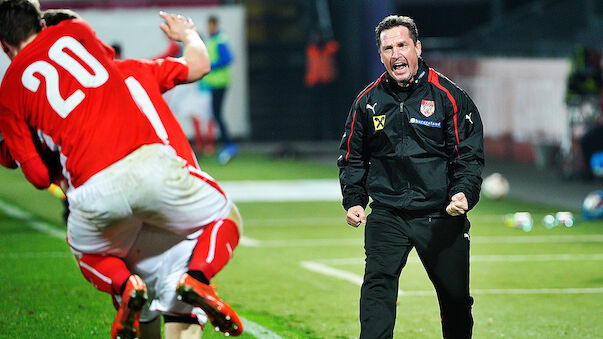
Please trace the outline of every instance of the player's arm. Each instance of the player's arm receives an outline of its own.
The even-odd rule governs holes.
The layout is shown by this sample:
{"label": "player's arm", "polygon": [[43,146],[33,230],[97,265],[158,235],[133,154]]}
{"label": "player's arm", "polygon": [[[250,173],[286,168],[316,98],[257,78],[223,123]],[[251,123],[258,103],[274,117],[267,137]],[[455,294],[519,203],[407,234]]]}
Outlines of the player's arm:
{"label": "player's arm", "polygon": [[24,121],[16,117],[10,110],[0,108],[0,126],[3,128],[1,132],[4,136],[6,145],[11,152],[14,161],[20,165],[23,173],[27,180],[40,190],[49,187],[50,183],[49,171],[38,154],[35,146],[33,142],[32,136],[28,126]]}
{"label": "player's arm", "polygon": [[[362,105],[358,102],[362,100],[356,100],[350,110],[345,127],[345,132],[340,143],[339,152],[339,156],[337,163],[340,171],[339,178],[343,199],[343,207],[348,211],[353,207],[358,206],[364,209],[368,201],[368,193],[366,192],[365,185],[368,164],[365,146],[366,122],[366,113]],[[354,213],[355,217],[362,218],[358,213]]]}
{"label": "player's arm", "polygon": [[14,169],[18,167],[18,165],[12,156],[1,133],[0,134],[0,165],[10,169]]}
{"label": "player's arm", "polygon": [[449,194],[452,210],[456,208],[457,212],[470,210],[478,203],[481,183],[481,176],[484,165],[483,132],[482,123],[478,109],[465,92],[452,88],[458,107],[456,114],[456,120],[452,115],[447,118],[447,143],[450,156],[450,185]]}
{"label": "player's arm", "polygon": [[189,72],[186,82],[193,82],[199,80],[211,71],[211,66],[207,49],[197,32],[196,27],[191,19],[178,15],[169,14],[164,12],[160,12],[160,16],[166,21],[159,26],[169,39],[183,43],[183,54],[182,58],[187,64],[189,68]]}

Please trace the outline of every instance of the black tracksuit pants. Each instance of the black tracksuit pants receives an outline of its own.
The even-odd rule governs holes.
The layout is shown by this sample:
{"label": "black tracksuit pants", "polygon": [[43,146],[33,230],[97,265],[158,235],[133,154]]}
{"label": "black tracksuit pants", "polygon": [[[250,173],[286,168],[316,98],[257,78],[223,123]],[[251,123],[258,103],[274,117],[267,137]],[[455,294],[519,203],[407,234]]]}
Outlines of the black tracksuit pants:
{"label": "black tracksuit pants", "polygon": [[[368,216],[365,228],[365,246],[366,260],[364,280],[361,290],[360,309],[361,339],[392,338],[396,314],[396,303],[398,296],[398,283],[401,272],[406,263],[409,252],[415,248],[435,288],[439,300],[443,337],[449,339],[471,338],[473,323],[471,311],[473,300],[469,293],[469,222],[465,216],[453,217],[423,217],[411,216],[403,212],[382,209],[373,207],[372,213]],[[411,309],[402,298],[399,304],[400,310]]]}

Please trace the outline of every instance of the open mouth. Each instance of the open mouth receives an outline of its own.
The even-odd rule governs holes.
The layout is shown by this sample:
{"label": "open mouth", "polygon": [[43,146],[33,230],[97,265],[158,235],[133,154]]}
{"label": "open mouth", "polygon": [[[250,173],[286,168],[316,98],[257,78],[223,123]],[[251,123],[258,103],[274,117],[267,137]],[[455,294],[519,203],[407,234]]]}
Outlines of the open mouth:
{"label": "open mouth", "polygon": [[408,66],[406,63],[402,62],[397,62],[393,64],[392,69],[397,72],[402,72],[406,70]]}

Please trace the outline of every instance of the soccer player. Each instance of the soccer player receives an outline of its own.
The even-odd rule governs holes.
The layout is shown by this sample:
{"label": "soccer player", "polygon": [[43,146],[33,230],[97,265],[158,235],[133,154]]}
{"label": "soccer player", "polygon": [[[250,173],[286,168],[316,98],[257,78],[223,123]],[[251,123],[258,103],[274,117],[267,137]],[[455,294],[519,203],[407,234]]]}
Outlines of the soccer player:
{"label": "soccer player", "polygon": [[[200,240],[204,235],[213,237],[219,229],[230,230],[228,237],[238,240],[237,221],[223,217],[236,214],[231,202],[215,182],[203,172],[191,170],[139,111],[112,59],[113,50],[99,41],[86,23],[80,20],[71,20],[43,30],[39,11],[26,0],[0,2],[0,41],[5,52],[12,61],[3,80],[0,95],[0,129],[14,158],[20,165],[27,179],[38,188],[46,188],[51,180],[46,167],[35,150],[30,132],[31,127],[52,149],[60,151],[65,176],[69,184],[67,191],[71,212],[68,224],[68,240],[71,247],[99,261],[95,266],[100,267],[105,263],[109,269],[128,272],[120,258],[126,255],[143,227],[130,221],[135,218],[177,234],[194,238],[200,231],[204,231],[193,252],[188,274],[184,274],[178,282],[178,296],[186,302],[205,309],[213,325],[234,336],[242,332],[240,321],[233,310],[218,298],[207,283],[218,270],[202,256],[208,242]],[[122,284],[100,278],[112,292],[123,290],[120,311],[124,317],[122,323],[136,331],[136,315],[145,301],[146,287],[139,277],[130,274]],[[213,225],[215,231],[206,232]]]}

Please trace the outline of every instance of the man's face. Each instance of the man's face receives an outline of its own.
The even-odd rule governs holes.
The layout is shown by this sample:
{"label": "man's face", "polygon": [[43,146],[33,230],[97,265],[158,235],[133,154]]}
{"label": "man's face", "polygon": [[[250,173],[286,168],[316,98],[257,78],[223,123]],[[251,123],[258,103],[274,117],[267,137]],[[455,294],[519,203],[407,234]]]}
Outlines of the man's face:
{"label": "man's face", "polygon": [[418,58],[421,54],[421,44],[419,40],[415,45],[410,35],[410,32],[406,26],[397,26],[380,32],[380,40],[381,44],[379,53],[380,53],[381,60],[390,76],[397,81],[400,86],[404,87],[408,86],[413,77],[417,73],[418,67]]}
{"label": "man's face", "polygon": [[216,23],[212,21],[208,21],[208,31],[210,35],[212,35],[216,32],[217,28],[217,24]]}

